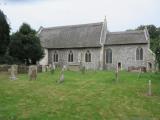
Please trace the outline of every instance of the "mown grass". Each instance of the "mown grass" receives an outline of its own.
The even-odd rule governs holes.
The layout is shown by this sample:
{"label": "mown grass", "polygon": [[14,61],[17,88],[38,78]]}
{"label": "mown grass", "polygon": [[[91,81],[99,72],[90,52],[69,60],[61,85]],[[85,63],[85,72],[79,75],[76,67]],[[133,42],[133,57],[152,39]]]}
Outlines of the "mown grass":
{"label": "mown grass", "polygon": [[[160,74],[148,73],[142,73],[138,81],[138,73],[120,72],[119,78],[119,82],[115,82],[115,76],[113,72],[101,71],[89,71],[84,74],[77,72],[65,71],[65,82],[61,84],[57,84],[56,81],[59,79],[60,71],[57,71],[53,74],[49,73],[42,73],[38,74],[38,79],[35,81],[29,81],[27,75],[18,75],[18,80],[10,81],[7,74],[0,74],[0,120],[160,120]],[[147,90],[148,80],[152,80],[152,88],[153,96],[147,96]]]}

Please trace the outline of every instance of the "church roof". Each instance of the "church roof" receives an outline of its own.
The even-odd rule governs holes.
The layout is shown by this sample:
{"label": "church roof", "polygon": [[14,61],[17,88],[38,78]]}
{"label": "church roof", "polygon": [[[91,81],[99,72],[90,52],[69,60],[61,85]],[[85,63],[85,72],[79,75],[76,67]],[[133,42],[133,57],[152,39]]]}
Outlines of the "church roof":
{"label": "church roof", "polygon": [[101,32],[103,24],[101,21],[100,23],[96,23],[86,24],[78,25],[64,26],[60,27],[44,28],[41,31],[38,36],[40,37],[41,43],[43,47],[48,48],[72,48],[89,47],[100,47],[100,40]]}
{"label": "church roof", "polygon": [[148,40],[147,42],[144,30],[135,30],[137,31],[132,31],[116,32],[111,32],[106,35],[106,38],[105,45],[114,45],[129,44],[141,44],[148,43]]}

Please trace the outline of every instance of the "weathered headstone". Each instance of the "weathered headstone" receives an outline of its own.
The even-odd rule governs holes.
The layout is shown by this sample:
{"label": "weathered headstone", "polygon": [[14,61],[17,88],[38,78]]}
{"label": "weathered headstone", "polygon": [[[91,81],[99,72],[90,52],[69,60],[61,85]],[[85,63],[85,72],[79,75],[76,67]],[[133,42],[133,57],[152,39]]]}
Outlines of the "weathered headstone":
{"label": "weathered headstone", "polygon": [[55,70],[55,65],[53,63],[51,66],[51,74],[53,74]]}
{"label": "weathered headstone", "polygon": [[116,68],[115,75],[117,83],[119,80],[118,76],[119,72],[119,69],[117,65]]}
{"label": "weathered headstone", "polygon": [[148,96],[151,96],[152,95],[152,91],[151,88],[152,90],[151,85],[151,80],[149,80],[148,89]]}
{"label": "weathered headstone", "polygon": [[42,72],[46,72],[46,66],[44,64],[42,67]]}
{"label": "weathered headstone", "polygon": [[85,74],[85,68],[86,70],[85,66],[82,66],[80,69],[81,73],[84,74]]}
{"label": "weathered headstone", "polygon": [[37,78],[37,66],[33,65],[31,66],[29,66],[29,70],[28,74],[29,76],[29,80],[36,80]]}
{"label": "weathered headstone", "polygon": [[66,65],[63,65],[62,70],[63,71],[67,70],[67,69]]}
{"label": "weathered headstone", "polygon": [[52,64],[52,69],[54,69],[55,71],[56,68],[55,64]]}
{"label": "weathered headstone", "polygon": [[46,72],[50,71],[49,70],[49,66],[47,64],[46,68]]}
{"label": "weathered headstone", "polygon": [[64,82],[64,72],[62,70],[59,81],[57,82],[60,83]]}
{"label": "weathered headstone", "polygon": [[52,67],[52,65],[50,63],[48,66],[48,70],[46,71],[51,71]]}
{"label": "weathered headstone", "polygon": [[138,74],[138,79],[137,77],[138,81],[140,77],[142,72],[142,71],[141,67]]}
{"label": "weathered headstone", "polygon": [[18,66],[16,65],[12,65],[10,69],[7,71],[9,71],[11,76],[10,77],[11,80],[16,80],[17,79],[16,76],[18,73]]}
{"label": "weathered headstone", "polygon": [[60,83],[64,82],[64,75],[65,67],[63,67],[60,74],[60,79],[56,82]]}

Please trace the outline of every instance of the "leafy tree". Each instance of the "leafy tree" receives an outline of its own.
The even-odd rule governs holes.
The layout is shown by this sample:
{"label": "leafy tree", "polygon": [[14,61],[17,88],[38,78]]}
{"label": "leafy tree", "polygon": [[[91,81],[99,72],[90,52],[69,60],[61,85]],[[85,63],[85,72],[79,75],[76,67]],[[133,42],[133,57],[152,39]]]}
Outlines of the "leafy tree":
{"label": "leafy tree", "polygon": [[156,60],[158,64],[158,68],[160,71],[160,46],[158,47],[157,47],[155,52],[156,54]]}
{"label": "leafy tree", "polygon": [[156,26],[152,25],[148,25],[144,26],[146,25],[142,25],[138,27],[137,30],[144,30],[146,26],[149,32],[150,38],[153,39],[157,38],[157,37],[159,34],[157,29]]}
{"label": "leafy tree", "polygon": [[8,23],[7,22],[6,17],[2,11],[0,9],[0,57],[3,57],[5,54],[10,40],[10,36],[9,34],[10,32],[10,28]]}
{"label": "leafy tree", "polygon": [[9,48],[9,55],[10,55],[14,58],[18,58],[18,59],[21,63],[29,65],[30,64],[36,64],[36,62],[40,60],[43,56],[43,50],[41,46],[39,38],[36,35],[35,29],[34,31],[28,24],[24,23],[23,23],[18,32],[14,33],[11,37],[11,42]]}

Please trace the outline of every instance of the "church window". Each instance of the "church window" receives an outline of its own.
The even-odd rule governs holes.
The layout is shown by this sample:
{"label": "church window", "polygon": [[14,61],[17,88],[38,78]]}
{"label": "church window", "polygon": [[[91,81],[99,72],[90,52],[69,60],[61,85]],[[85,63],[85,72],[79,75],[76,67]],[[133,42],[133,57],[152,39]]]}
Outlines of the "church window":
{"label": "church window", "polygon": [[68,62],[73,62],[73,53],[74,52],[70,51],[68,57]]}
{"label": "church window", "polygon": [[89,50],[88,50],[85,55],[85,62],[91,62],[91,54]]}
{"label": "church window", "polygon": [[137,48],[136,53],[136,60],[143,60],[143,49],[141,48]]}
{"label": "church window", "polygon": [[106,63],[112,63],[112,50],[110,48],[106,50]]}
{"label": "church window", "polygon": [[56,50],[54,53],[53,60],[54,62],[58,62],[58,54]]}

